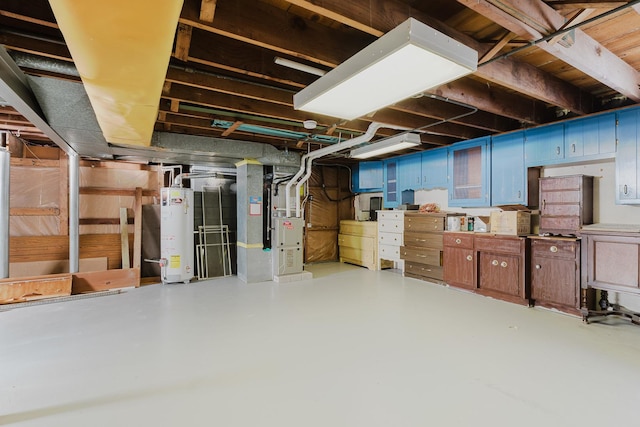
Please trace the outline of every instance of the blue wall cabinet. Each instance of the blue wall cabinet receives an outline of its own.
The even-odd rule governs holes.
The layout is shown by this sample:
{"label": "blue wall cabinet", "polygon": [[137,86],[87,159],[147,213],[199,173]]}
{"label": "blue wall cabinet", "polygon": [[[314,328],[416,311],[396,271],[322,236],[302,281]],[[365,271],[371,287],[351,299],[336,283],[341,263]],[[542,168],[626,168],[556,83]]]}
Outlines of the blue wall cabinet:
{"label": "blue wall cabinet", "polygon": [[422,180],[421,187],[424,189],[431,189],[442,188],[446,189],[448,185],[447,158],[448,149],[445,147],[422,152],[422,163],[421,167],[422,173]]}
{"label": "blue wall cabinet", "polygon": [[400,195],[405,190],[418,190],[422,188],[421,181],[421,162],[422,160],[421,153],[417,153],[406,156],[398,157],[398,171],[399,191]]}
{"label": "blue wall cabinet", "polygon": [[398,188],[398,163],[397,159],[393,158],[392,159],[388,159],[383,162],[384,168],[384,179],[383,202],[384,208],[394,208],[399,205],[400,195]]}
{"label": "blue wall cabinet", "polygon": [[491,153],[491,204],[494,206],[512,204],[527,204],[527,169],[524,162],[524,130],[512,133],[497,135],[492,138]]}
{"label": "blue wall cabinet", "polygon": [[451,173],[449,181],[449,205],[459,207],[477,207],[490,206],[490,196],[489,192],[490,176],[490,137],[483,137],[450,146],[448,153],[448,169]]}
{"label": "blue wall cabinet", "polygon": [[539,166],[558,163],[564,160],[564,125],[561,123],[525,130],[525,162],[527,166]]}
{"label": "blue wall cabinet", "polygon": [[616,147],[616,117],[615,113],[608,113],[572,120],[565,123],[565,142],[564,147],[566,161],[577,161],[583,158],[586,160],[594,158],[611,157],[606,155],[615,153]]}
{"label": "blue wall cabinet", "polygon": [[616,172],[616,203],[623,204],[640,204],[638,190],[640,182],[639,181],[638,166],[640,118],[640,109],[634,108],[635,109],[625,110],[618,112],[617,138],[618,142],[615,164]]}
{"label": "blue wall cabinet", "polygon": [[354,191],[359,192],[379,192],[383,190],[384,184],[383,161],[367,161],[358,163],[357,171],[354,175]]}

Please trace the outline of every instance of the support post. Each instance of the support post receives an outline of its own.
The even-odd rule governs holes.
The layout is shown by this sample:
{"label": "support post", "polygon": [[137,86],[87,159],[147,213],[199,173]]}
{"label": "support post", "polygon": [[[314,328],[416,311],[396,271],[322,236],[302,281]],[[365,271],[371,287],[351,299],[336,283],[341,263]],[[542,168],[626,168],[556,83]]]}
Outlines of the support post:
{"label": "support post", "polygon": [[69,259],[70,273],[75,273],[79,272],[79,156],[75,153],[70,154],[68,163],[69,167],[69,251]]}
{"label": "support post", "polygon": [[237,277],[246,283],[254,283],[273,280],[272,269],[271,252],[263,250],[263,215],[271,214],[264,211],[263,190],[263,165],[254,160],[245,160],[236,164],[237,171]]}
{"label": "support post", "polygon": [[[9,259],[10,215],[10,153],[3,143],[0,147],[0,278],[9,278]],[[4,139],[6,134],[2,133],[2,138]]]}

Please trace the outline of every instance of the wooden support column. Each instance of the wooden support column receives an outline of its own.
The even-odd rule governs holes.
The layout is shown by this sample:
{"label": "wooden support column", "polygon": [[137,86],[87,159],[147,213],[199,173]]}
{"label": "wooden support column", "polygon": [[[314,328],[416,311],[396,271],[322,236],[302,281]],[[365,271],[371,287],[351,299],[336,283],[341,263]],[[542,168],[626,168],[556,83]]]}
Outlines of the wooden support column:
{"label": "wooden support column", "polygon": [[134,209],[134,232],[133,255],[133,260],[132,267],[138,271],[138,279],[136,283],[137,288],[140,284],[141,253],[142,239],[142,187],[137,187],[135,192]]}

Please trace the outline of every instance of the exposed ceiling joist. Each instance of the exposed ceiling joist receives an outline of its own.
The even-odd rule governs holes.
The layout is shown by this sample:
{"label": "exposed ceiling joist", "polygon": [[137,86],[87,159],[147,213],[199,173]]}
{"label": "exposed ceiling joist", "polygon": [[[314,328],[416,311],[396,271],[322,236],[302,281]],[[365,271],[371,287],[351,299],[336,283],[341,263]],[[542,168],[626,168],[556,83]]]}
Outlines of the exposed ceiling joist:
{"label": "exposed ceiling joist", "polygon": [[[578,28],[574,30],[574,43],[568,48],[559,45],[546,42],[537,43],[537,46],[606,85],[612,88],[636,102],[640,101],[640,74],[633,68]],[[531,0],[526,2],[514,0],[458,0],[458,2],[483,15],[522,37],[532,41],[539,40],[563,27],[566,19],[552,8],[540,0]]]}

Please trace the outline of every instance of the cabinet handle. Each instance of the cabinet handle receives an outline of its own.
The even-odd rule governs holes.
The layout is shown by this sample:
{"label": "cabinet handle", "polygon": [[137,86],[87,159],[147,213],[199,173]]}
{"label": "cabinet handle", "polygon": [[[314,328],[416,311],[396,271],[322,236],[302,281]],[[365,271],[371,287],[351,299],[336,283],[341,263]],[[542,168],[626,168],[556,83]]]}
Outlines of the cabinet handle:
{"label": "cabinet handle", "polygon": [[417,257],[424,258],[428,257],[427,256],[422,254],[417,254]]}
{"label": "cabinet handle", "polygon": [[535,268],[539,270],[540,269],[542,268],[541,265],[537,264],[536,266],[535,264]]}
{"label": "cabinet handle", "polygon": [[554,253],[558,252],[558,250],[557,246],[551,246],[550,248],[550,252]]}
{"label": "cabinet handle", "polygon": [[461,243],[461,239],[457,238],[455,241],[456,244],[460,244]]}
{"label": "cabinet handle", "polygon": [[543,199],[542,204],[542,209],[544,210],[546,207],[546,199]]}
{"label": "cabinet handle", "polygon": [[559,155],[560,155],[561,151],[560,146],[557,146],[556,149],[556,154]]}
{"label": "cabinet handle", "polygon": [[572,145],[571,143],[572,152],[575,153],[576,151],[576,145],[574,142]]}
{"label": "cabinet handle", "polygon": [[467,261],[472,261],[473,259],[472,255],[467,255],[466,257]]}
{"label": "cabinet handle", "polygon": [[494,260],[490,263],[494,266],[496,266],[500,263],[496,260]]}
{"label": "cabinet handle", "polygon": [[506,261],[502,261],[500,264],[500,265],[502,268],[506,268],[508,265]]}
{"label": "cabinet handle", "polygon": [[416,239],[416,241],[421,242],[426,242],[426,239]]}
{"label": "cabinet handle", "polygon": [[623,188],[624,188],[623,190],[625,195],[629,194],[628,193],[628,186],[625,184]]}
{"label": "cabinet handle", "polygon": [[519,189],[518,194],[518,199],[522,198],[521,197],[521,192]]}

